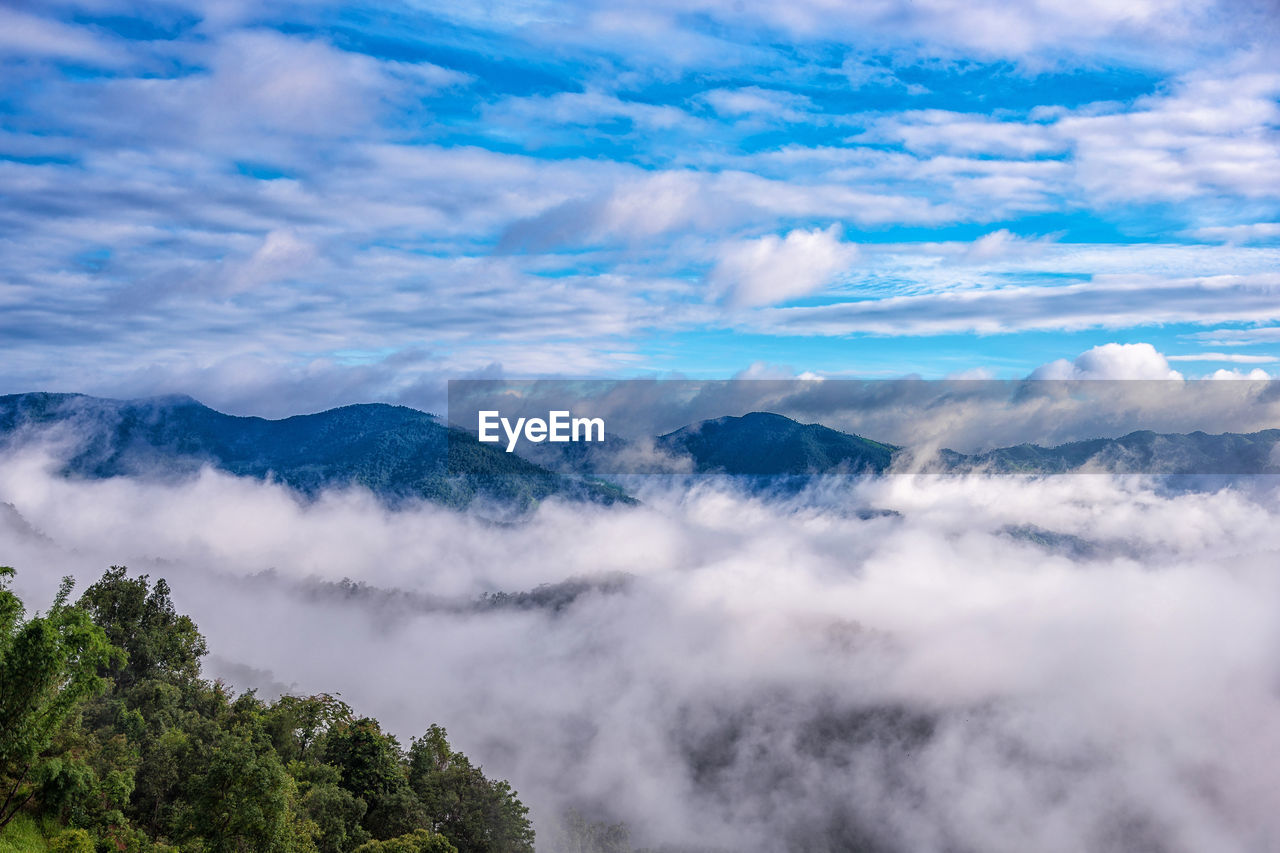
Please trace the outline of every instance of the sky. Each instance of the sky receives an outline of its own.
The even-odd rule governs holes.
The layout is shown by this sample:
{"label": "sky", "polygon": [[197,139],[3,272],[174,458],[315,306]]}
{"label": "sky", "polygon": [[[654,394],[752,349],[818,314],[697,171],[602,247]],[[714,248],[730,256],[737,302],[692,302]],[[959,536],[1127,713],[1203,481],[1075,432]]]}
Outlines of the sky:
{"label": "sky", "polygon": [[438,410],[447,379],[482,377],[1177,377],[1280,376],[1280,12],[1272,0],[865,2],[723,0],[439,3],[47,2],[0,5],[0,394],[49,389],[126,397],[183,392],[231,413],[280,416],[353,402],[390,401]]}

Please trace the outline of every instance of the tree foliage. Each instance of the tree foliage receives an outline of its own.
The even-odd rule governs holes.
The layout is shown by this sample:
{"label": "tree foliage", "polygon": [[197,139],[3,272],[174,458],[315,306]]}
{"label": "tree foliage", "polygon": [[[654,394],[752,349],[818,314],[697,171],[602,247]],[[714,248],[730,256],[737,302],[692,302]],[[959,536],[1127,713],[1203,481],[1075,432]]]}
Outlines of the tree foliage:
{"label": "tree foliage", "polygon": [[461,853],[514,853],[533,850],[534,836],[527,817],[528,809],[519,800],[507,782],[490,780],[461,753],[451,749],[444,728],[433,724],[422,738],[413,739],[407,761],[409,783],[421,802],[431,826],[453,841]]}
{"label": "tree foliage", "polygon": [[14,570],[0,567],[0,828],[22,810],[68,828],[50,842],[57,850],[145,853],[405,853],[519,853],[532,850],[533,834],[526,809],[506,782],[491,780],[448,744],[443,728],[433,725],[406,750],[372,718],[356,716],[345,702],[329,693],[264,702],[250,692],[235,697],[223,684],[202,679],[199,664],[208,647],[193,621],[175,610],[167,583],[113,566],[72,605],[66,579],[49,613],[28,618],[22,603],[7,587]]}
{"label": "tree foliage", "polygon": [[408,834],[384,841],[371,841],[356,849],[356,853],[458,853],[457,848],[446,838],[442,835],[419,828]]}
{"label": "tree foliage", "polygon": [[37,795],[41,782],[64,781],[64,761],[49,752],[56,736],[84,700],[106,688],[99,671],[122,657],[84,611],[67,605],[72,582],[65,578],[52,608],[46,616],[26,619],[22,602],[7,588],[15,570],[0,566],[0,704],[0,822],[0,828]]}

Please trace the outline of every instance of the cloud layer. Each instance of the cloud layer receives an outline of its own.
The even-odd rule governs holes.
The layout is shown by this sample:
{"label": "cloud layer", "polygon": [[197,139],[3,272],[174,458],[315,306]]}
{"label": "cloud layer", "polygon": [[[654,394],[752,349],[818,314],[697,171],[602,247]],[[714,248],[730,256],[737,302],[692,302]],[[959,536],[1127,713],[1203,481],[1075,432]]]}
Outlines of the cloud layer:
{"label": "cloud layer", "polygon": [[[320,3],[260,8],[191,2],[146,5],[56,3],[0,11],[0,49],[12,118],[1,133],[0,340],[13,355],[0,372],[0,391],[54,388],[124,395],[180,390],[241,411],[272,414],[271,399],[334,402],[438,396],[441,380],[495,368],[509,375],[731,374],[751,363],[745,348],[785,350],[778,360],[826,373],[907,363],[939,376],[957,369],[932,339],[952,336],[975,355],[967,366],[1020,376],[1045,359],[1022,355],[1024,335],[1058,336],[1058,355],[1114,340],[1150,340],[1169,353],[1188,335],[1216,333],[1263,358],[1275,341],[1250,329],[1275,325],[1280,174],[1274,10],[1264,3],[1198,0],[1116,6],[882,3],[837,10],[828,4],[511,4],[434,9],[406,3],[369,17]],[[913,338],[885,356],[882,338]]]}
{"label": "cloud layer", "polygon": [[[305,507],[276,487],[207,473],[192,482],[157,487],[119,479],[79,484],[48,475],[49,456],[9,456],[0,470],[0,540],[28,599],[47,600],[63,572],[87,582],[111,562],[170,579],[178,606],[195,617],[217,655],[211,670],[241,686],[334,692],[406,737],[439,720],[488,773],[511,779],[544,831],[565,804],[630,823],[637,841],[739,850],[840,849],[863,837],[911,850],[1247,850],[1271,847],[1280,836],[1270,795],[1280,781],[1270,756],[1280,744],[1275,560],[1280,500],[1273,487],[1164,495],[1141,481],[1077,476],[1041,480],[892,478],[770,503],[713,488],[647,495],[644,507],[589,512],[550,503],[525,524],[500,528],[432,508],[387,515],[366,495],[337,493]],[[621,574],[627,579],[578,596],[560,610],[425,606],[424,601],[469,602],[485,592]],[[345,576],[389,593],[361,596],[324,584]],[[895,512],[860,518],[858,506]]]}

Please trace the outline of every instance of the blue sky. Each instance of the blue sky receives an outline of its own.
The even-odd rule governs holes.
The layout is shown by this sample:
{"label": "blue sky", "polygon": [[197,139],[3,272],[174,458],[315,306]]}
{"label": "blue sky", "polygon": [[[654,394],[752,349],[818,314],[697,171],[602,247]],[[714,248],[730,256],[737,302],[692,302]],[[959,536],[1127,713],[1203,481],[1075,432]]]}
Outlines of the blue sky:
{"label": "blue sky", "polygon": [[372,399],[439,408],[445,379],[475,376],[1134,376],[1280,375],[1280,25],[1273,3],[937,0],[832,4],[823,0],[433,4],[53,1],[0,7],[0,393],[42,389],[129,396],[181,391],[233,412],[279,415]]}

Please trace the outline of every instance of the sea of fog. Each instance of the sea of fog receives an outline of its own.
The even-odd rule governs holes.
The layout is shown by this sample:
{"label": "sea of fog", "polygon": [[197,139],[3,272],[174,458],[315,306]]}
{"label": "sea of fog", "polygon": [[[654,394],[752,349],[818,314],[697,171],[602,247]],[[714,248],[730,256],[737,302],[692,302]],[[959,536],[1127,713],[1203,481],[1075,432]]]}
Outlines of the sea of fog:
{"label": "sea of fog", "polygon": [[[366,492],[333,493],[305,505],[280,486],[208,472],[183,483],[66,480],[47,454],[25,451],[0,463],[0,562],[18,567],[15,587],[33,609],[48,605],[61,575],[75,575],[81,589],[113,563],[169,580],[178,610],[191,614],[210,641],[205,674],[260,694],[334,692],[406,741],[435,721],[490,775],[510,779],[546,839],[565,807],[629,825],[635,845],[741,851],[885,849],[920,851],[1254,851],[1280,849],[1280,488],[1267,480],[1212,492],[1168,491],[1142,479],[1079,474],[1044,478],[900,476],[834,483],[785,497],[759,498],[710,480],[642,491],[640,506],[603,508],[548,502],[522,522],[502,524],[429,506],[388,513]],[[533,591],[571,579],[569,592],[486,602],[485,593]]]}

